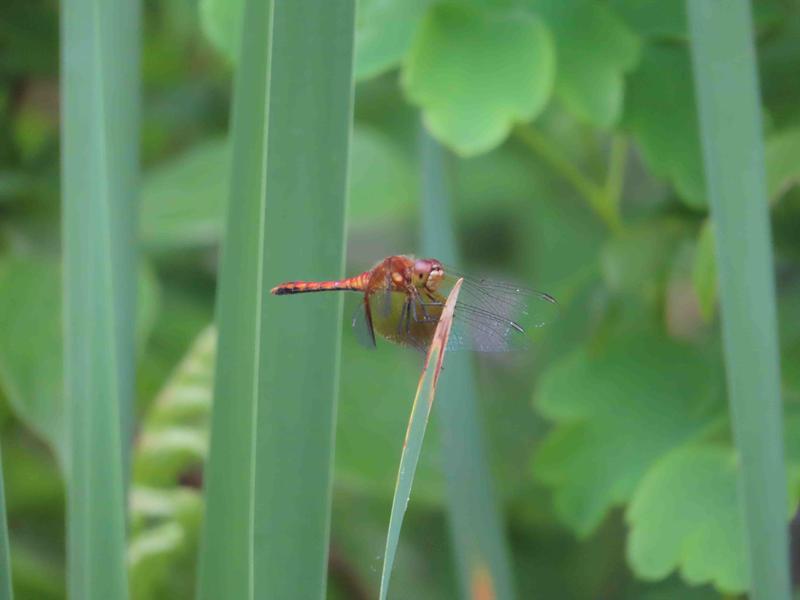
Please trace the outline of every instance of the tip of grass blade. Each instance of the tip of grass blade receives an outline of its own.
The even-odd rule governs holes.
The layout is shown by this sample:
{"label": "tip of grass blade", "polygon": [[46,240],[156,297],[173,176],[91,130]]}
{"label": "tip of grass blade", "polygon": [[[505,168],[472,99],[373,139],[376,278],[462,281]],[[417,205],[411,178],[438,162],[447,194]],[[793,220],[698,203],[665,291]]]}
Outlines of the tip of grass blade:
{"label": "tip of grass blade", "polygon": [[[392,504],[380,586],[380,599],[385,600],[388,592],[388,585],[399,540],[399,536],[405,511],[409,500],[413,479],[421,450],[425,431],[434,399],[439,376],[442,370],[443,360],[453,321],[454,310],[463,279],[459,279],[450,291],[427,354],[414,400],[401,456],[396,485]],[[424,397],[427,401],[423,403],[419,400]],[[434,363],[433,371],[429,368]]]}
{"label": "tip of grass blade", "polygon": [[434,349],[437,351],[437,360],[435,369],[433,375],[433,388],[430,395],[429,401],[429,405],[432,404],[439,375],[442,369],[443,360],[452,327],[455,305],[463,282],[463,278],[459,278],[453,287],[449,295],[435,331],[432,342],[427,354],[425,366],[421,375],[420,384],[421,384],[430,362]]}

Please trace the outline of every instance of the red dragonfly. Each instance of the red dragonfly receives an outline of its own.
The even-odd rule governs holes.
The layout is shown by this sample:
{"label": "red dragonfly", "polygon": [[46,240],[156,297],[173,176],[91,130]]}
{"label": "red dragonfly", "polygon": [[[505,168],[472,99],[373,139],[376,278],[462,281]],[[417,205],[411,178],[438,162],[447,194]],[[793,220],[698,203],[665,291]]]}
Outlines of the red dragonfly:
{"label": "red dragonfly", "polygon": [[[317,282],[297,281],[283,283],[270,290],[273,295],[281,295],[338,290],[353,291],[363,293],[363,307],[359,307],[353,320],[353,326],[361,342],[374,348],[376,332],[387,340],[427,352],[446,299],[446,293],[459,277],[464,279],[455,309],[448,350],[466,349],[482,352],[501,352],[524,347],[526,339],[522,320],[535,303],[537,309],[545,306],[540,301],[552,305],[556,304],[555,298],[547,294],[496,281],[466,277],[446,268],[437,259],[415,259],[409,256],[396,255],[385,258],[371,269],[353,277],[341,280]],[[538,314],[535,326],[545,324]]]}

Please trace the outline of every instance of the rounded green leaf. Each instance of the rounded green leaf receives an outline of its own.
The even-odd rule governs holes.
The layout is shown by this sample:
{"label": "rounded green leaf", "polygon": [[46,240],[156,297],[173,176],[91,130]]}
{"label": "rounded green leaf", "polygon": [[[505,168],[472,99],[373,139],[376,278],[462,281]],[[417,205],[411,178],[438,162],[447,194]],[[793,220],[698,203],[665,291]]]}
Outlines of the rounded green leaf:
{"label": "rounded green leaf", "polygon": [[410,161],[393,139],[377,129],[366,126],[355,127],[351,143],[351,156],[349,180],[350,192],[348,212],[349,225],[354,226],[366,225],[373,226],[379,223],[394,223],[396,219],[411,216],[416,207],[418,183]]}
{"label": "rounded green leaf", "polygon": [[221,236],[226,198],[228,190],[228,178],[230,157],[229,146],[225,139],[213,139],[198,144],[177,157],[147,172],[143,182],[140,222],[141,237],[146,245],[153,248],[170,248],[217,244]]}
{"label": "rounded green leaf", "polygon": [[[380,74],[399,65],[408,50],[418,24],[431,0],[358,0],[355,36],[355,59],[354,70],[356,79],[363,80]],[[200,0],[199,6],[202,28],[208,39],[231,63],[237,63],[241,31],[242,12],[244,8],[244,0]]]}
{"label": "rounded green leaf", "polygon": [[624,122],[636,139],[646,162],[653,172],[670,180],[683,200],[692,208],[704,208],[706,204],[694,87],[688,51],[681,45],[651,45],[646,48],[639,66],[629,79]]}
{"label": "rounded green leaf", "polygon": [[687,36],[687,20],[685,2],[678,0],[611,0],[611,5],[630,27],[646,38],[672,40],[685,40]]}
{"label": "rounded green leaf", "polygon": [[765,156],[767,173],[769,200],[774,201],[800,182],[800,162],[798,158],[800,154],[800,128],[792,128],[772,136],[766,141]]}
{"label": "rounded green leaf", "polygon": [[[226,139],[210,139],[194,146],[175,158],[147,172],[143,184],[140,229],[141,238],[149,249],[159,250],[215,245],[221,240],[229,187],[230,149]],[[348,215],[350,225],[357,226],[409,216],[413,209],[418,186],[409,158],[391,138],[376,128],[355,125],[352,137],[349,185],[350,203]]]}
{"label": "rounded green leaf", "polygon": [[587,0],[539,0],[534,5],[536,12],[541,15],[553,33],[557,52],[556,93],[568,108],[578,117],[600,127],[607,128],[616,123],[621,113],[624,93],[624,74],[635,67],[640,53],[640,40],[615,14],[607,5]]}
{"label": "rounded green leaf", "polygon": [[415,31],[430,0],[358,0],[357,7],[355,42],[355,77],[360,80],[380,74],[400,64],[410,45]]}
{"label": "rounded green leaf", "polygon": [[[54,259],[35,257],[6,257],[0,264],[0,384],[16,415],[52,448],[63,470],[67,467],[68,454],[64,416],[62,325],[62,305],[57,300],[61,294],[61,264]],[[157,283],[148,269],[142,269],[139,276],[136,337],[140,349],[153,323],[158,303]]]}
{"label": "rounded green leaf", "polygon": [[556,363],[543,374],[537,393],[537,408],[558,424],[539,447],[534,462],[534,476],[554,490],[556,511],[563,520],[581,536],[587,536],[598,526],[609,509],[627,500],[649,468],[666,453],[704,431],[722,412],[717,385],[719,378],[703,355],[690,346],[673,342],[657,334],[643,332],[637,335],[615,337],[609,345],[592,352],[584,348]]}
{"label": "rounded green leaf", "polygon": [[713,223],[707,218],[698,236],[692,273],[692,282],[698,298],[702,316],[709,321],[713,316],[715,311],[718,292],[714,234]]}
{"label": "rounded green leaf", "polygon": [[63,355],[61,345],[61,310],[57,300],[60,294],[60,270],[57,261],[33,259],[6,259],[0,267],[0,382],[17,416],[52,446],[60,459],[65,459],[66,443],[63,421]]}
{"label": "rounded green leaf", "polygon": [[463,156],[474,155],[489,150],[503,141],[514,123],[531,120],[541,112],[550,97],[555,76],[555,54],[551,33],[538,17],[523,13],[508,14],[467,6],[444,4],[432,8],[424,18],[408,56],[403,73],[403,85],[408,98],[422,108],[426,125],[435,137]]}
{"label": "rounded green leaf", "polygon": [[680,221],[667,219],[649,221],[641,226],[629,229],[623,234],[609,240],[602,250],[601,257],[602,272],[607,285],[611,291],[623,294],[638,295],[644,294],[651,298],[659,296],[665,284],[673,256],[680,242],[687,234],[685,227]]}
{"label": "rounded green leaf", "polygon": [[238,56],[242,25],[242,15],[244,8],[244,0],[200,0],[199,5],[201,25],[206,35],[216,48],[234,64]]}
{"label": "rounded green leaf", "polygon": [[686,581],[694,585],[711,582],[725,593],[739,593],[747,588],[747,566],[744,553],[743,519],[737,493],[737,468],[733,451],[726,446],[691,446],[675,451],[658,463],[646,476],[637,490],[628,508],[627,519],[631,527],[627,551],[629,563],[638,576],[648,579],[661,579],[678,568]]}

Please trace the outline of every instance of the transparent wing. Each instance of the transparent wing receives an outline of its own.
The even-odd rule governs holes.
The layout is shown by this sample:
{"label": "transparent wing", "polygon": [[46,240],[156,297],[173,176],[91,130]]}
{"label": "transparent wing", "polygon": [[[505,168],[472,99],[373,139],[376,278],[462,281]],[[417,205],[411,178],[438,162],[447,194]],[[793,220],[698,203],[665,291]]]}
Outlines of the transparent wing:
{"label": "transparent wing", "polygon": [[362,298],[353,312],[352,322],[352,326],[356,339],[361,346],[371,349],[375,349],[376,345],[374,331],[367,318],[366,309]]}
{"label": "transparent wing", "polygon": [[525,330],[543,326],[550,318],[556,303],[555,299],[550,295],[506,282],[469,277],[448,270],[449,274],[443,287],[450,287],[461,276],[464,280],[455,310],[453,328],[447,350],[471,350],[481,352],[503,352],[524,349],[529,346],[529,339]]}

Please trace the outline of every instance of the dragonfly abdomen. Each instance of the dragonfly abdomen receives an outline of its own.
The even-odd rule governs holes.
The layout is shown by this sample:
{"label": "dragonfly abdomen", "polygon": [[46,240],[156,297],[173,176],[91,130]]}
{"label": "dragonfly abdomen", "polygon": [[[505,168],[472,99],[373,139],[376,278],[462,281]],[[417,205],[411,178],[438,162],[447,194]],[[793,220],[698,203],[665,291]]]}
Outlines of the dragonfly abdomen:
{"label": "dragonfly abdomen", "polygon": [[271,289],[272,295],[281,295],[316,292],[327,291],[364,291],[368,277],[368,272],[358,276],[340,280],[316,282],[308,281],[301,281],[285,282]]}

